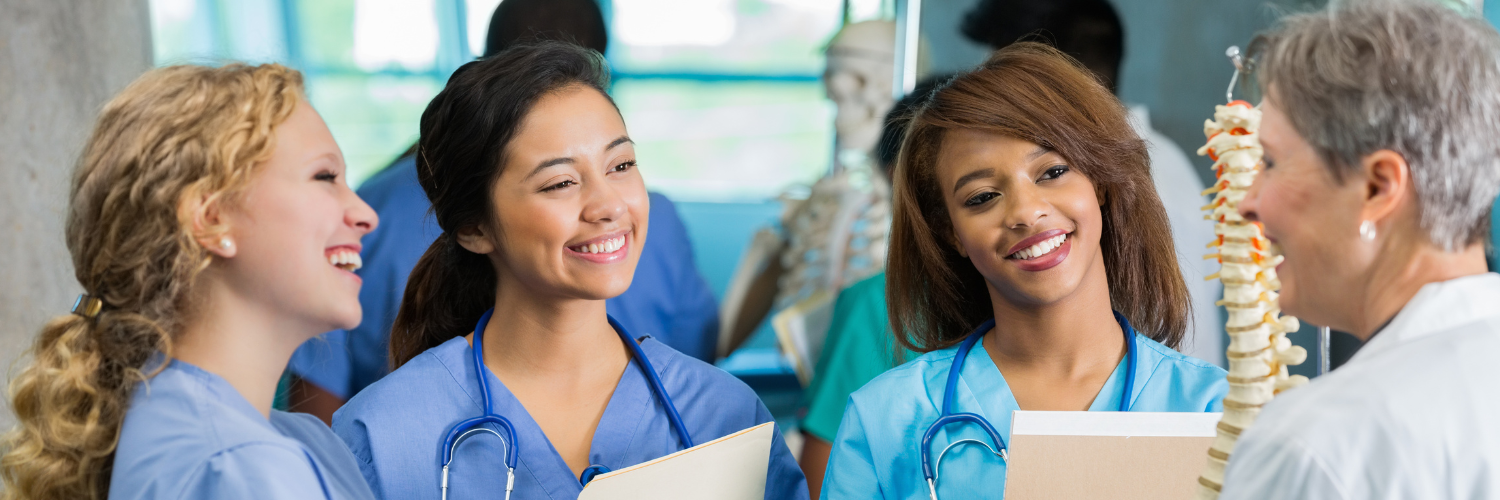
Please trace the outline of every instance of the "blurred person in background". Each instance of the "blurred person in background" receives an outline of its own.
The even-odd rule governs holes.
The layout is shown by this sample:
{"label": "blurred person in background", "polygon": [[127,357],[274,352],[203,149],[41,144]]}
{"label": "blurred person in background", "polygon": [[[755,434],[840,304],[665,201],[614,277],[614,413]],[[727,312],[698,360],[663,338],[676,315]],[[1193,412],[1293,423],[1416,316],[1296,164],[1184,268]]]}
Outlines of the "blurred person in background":
{"label": "blurred person in background", "polygon": [[1271,400],[1237,443],[1226,470],[1222,499],[1500,498],[1500,362],[1500,276],[1486,272],[1485,252],[1494,200],[1500,188],[1500,143],[1493,138],[1500,125],[1500,33],[1467,6],[1421,1],[1340,2],[1325,11],[1289,16],[1251,45],[1257,82],[1264,93],[1260,139],[1264,149],[1263,167],[1238,209],[1282,250],[1280,305],[1286,313],[1354,335],[1365,343],[1349,361],[1333,371]]}
{"label": "blurred person in background", "polygon": [[[849,395],[872,379],[908,358],[909,351],[898,351],[889,327],[886,305],[884,271],[859,281],[839,292],[835,302],[830,326],[811,381],[806,390],[807,411],[799,423],[804,439],[799,462],[807,478],[812,498],[818,498],[829,454]],[[943,81],[952,76],[927,78],[916,85],[912,92],[897,102],[885,117],[884,125],[874,150],[874,157],[883,174],[889,182],[911,112]]]}
{"label": "blurred person in background", "polygon": [[[411,151],[363,183],[357,193],[371,204],[384,223],[367,238],[361,276],[368,282],[360,298],[365,307],[363,322],[356,329],[333,331],[304,345],[295,355],[289,368],[293,376],[290,407],[317,415],[327,423],[346,400],[390,371],[389,336],[410,271],[441,231],[428,215],[430,204],[417,181],[416,156]],[[651,336],[685,354],[711,363],[719,326],[716,300],[698,271],[686,229],[672,201],[658,193],[650,193],[652,237],[643,250],[633,285],[623,294],[607,301],[608,312],[633,333]],[[536,39],[568,41],[604,54],[608,40],[604,18],[595,0],[507,0],[498,6],[490,22],[484,57],[490,57],[519,42]]]}
{"label": "blurred person in background", "polygon": [[[1216,238],[1212,225],[1204,222],[1202,208],[1209,200],[1201,194],[1206,187],[1184,152],[1167,137],[1151,127],[1147,107],[1130,105],[1131,124],[1148,145],[1153,182],[1169,217],[1181,272],[1188,286],[1192,304],[1192,319],[1187,337],[1179,348],[1185,353],[1224,367],[1224,332],[1219,308],[1215,304],[1221,295],[1222,283],[1204,279],[1218,271],[1216,262],[1202,259],[1200,249]],[[1115,8],[1106,0],[981,0],[965,18],[961,31],[973,41],[998,49],[1022,39],[1047,43],[1077,59],[1117,94],[1119,71],[1126,52],[1124,26]]]}

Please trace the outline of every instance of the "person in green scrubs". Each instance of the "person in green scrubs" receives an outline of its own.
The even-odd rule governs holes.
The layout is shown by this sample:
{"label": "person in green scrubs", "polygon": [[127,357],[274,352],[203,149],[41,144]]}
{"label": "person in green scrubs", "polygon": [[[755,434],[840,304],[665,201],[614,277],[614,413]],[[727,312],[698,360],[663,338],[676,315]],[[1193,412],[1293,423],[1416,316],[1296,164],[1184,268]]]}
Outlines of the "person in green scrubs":
{"label": "person in green scrubs", "polygon": [[[912,358],[909,351],[897,350],[888,323],[885,295],[885,275],[883,271],[841,291],[836,299],[831,323],[810,384],[805,392],[806,413],[801,422],[804,444],[798,461],[807,477],[812,498],[817,498],[824,471],[849,395],[880,374]],[[911,112],[942,82],[952,75],[942,75],[928,78],[920,82],[888,112],[874,156],[889,182]]]}

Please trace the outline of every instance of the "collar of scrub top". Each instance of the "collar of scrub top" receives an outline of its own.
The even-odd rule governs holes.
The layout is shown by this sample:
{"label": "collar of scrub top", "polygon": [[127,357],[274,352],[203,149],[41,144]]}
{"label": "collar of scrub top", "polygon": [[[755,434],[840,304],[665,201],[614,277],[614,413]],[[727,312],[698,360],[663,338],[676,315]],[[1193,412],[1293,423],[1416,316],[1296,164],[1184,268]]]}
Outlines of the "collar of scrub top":
{"label": "collar of scrub top", "polygon": [[[514,472],[518,462],[518,446],[514,427],[509,420],[495,412],[487,381],[484,375],[486,369],[483,359],[483,336],[493,312],[493,307],[484,313],[475,328],[472,348],[474,368],[480,388],[483,406],[483,415],[460,422],[450,429],[445,439],[441,452],[442,480],[442,498],[446,500],[447,496],[449,470],[457,444],[470,435],[476,433],[491,433],[505,442],[506,450],[504,460],[507,471],[506,499],[509,500],[514,484]],[[614,318],[608,316],[608,322],[630,349],[634,360],[639,364],[652,389],[662,404],[681,442],[684,449],[693,447],[694,443],[660,378],[641,347]],[[591,465],[580,480],[584,483],[601,473],[608,472],[608,468],[601,465]],[[481,424],[494,423],[504,431],[505,436]]]}
{"label": "collar of scrub top", "polygon": [[[959,346],[953,359],[946,382],[940,416],[927,430],[921,441],[921,460],[924,478],[929,486],[931,500],[937,500],[935,487],[937,466],[946,452],[955,445],[967,442],[978,443],[1003,460],[1008,461],[1007,447],[1005,441],[985,417],[972,413],[955,413],[953,408],[960,374],[969,352],[980,339],[995,326],[995,320],[991,318],[972,332]],[[992,449],[988,444],[976,439],[963,439],[950,444],[939,454],[937,461],[932,461],[930,451],[931,441],[941,429],[950,424],[968,422],[978,425],[989,435],[996,447]],[[1137,367],[1136,347],[1134,340],[1135,332],[1125,317],[1115,310],[1114,316],[1121,328],[1127,344],[1126,374],[1118,411],[1128,411]]]}

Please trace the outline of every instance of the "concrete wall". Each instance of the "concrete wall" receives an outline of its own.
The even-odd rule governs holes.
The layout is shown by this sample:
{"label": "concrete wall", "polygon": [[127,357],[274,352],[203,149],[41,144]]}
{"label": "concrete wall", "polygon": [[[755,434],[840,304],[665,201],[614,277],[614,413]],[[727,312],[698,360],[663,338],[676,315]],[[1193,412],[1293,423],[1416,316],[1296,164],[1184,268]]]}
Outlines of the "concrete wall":
{"label": "concrete wall", "polygon": [[[62,235],[72,168],[101,106],[107,99],[152,65],[147,0],[0,0],[0,153],[0,286],[0,366],[7,368],[6,380],[20,367],[13,364],[30,345],[38,329],[50,317],[68,312],[79,289]],[[0,414],[0,429],[8,429],[14,421],[7,402]]]}

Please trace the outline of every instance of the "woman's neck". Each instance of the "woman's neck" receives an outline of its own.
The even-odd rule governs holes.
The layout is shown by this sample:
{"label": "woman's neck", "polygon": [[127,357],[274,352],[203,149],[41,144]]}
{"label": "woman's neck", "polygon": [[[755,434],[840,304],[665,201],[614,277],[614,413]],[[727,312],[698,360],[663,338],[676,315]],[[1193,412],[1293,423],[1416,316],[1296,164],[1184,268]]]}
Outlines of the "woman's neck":
{"label": "woman's neck", "polygon": [[1041,367],[1070,372],[1086,365],[1092,365],[1100,358],[1115,357],[1124,346],[1122,331],[1112,312],[1107,279],[1101,258],[1095,262],[1074,293],[1048,304],[1019,304],[992,290],[990,294],[996,322],[995,330],[985,338],[985,347],[1014,365]]}
{"label": "woman's neck", "polygon": [[600,374],[616,378],[629,360],[629,352],[607,319],[604,301],[550,297],[533,293],[523,293],[524,286],[499,286],[493,315],[486,328],[483,347],[486,363],[502,381],[550,380],[557,383],[566,384]]}
{"label": "woman's neck", "polygon": [[184,327],[184,331],[174,343],[172,357],[222,377],[243,397],[265,417],[269,417],[278,384],[285,368],[293,353],[300,344],[320,333],[316,327],[307,325],[238,295],[215,279],[205,279],[203,300],[195,305],[194,311]]}
{"label": "woman's neck", "polygon": [[1446,252],[1423,237],[1393,239],[1374,261],[1366,283],[1362,288],[1366,292],[1359,303],[1354,304],[1346,325],[1342,327],[1362,341],[1368,341],[1380,327],[1392,319],[1426,284],[1444,281],[1488,272],[1482,244],[1475,244],[1455,252]]}

